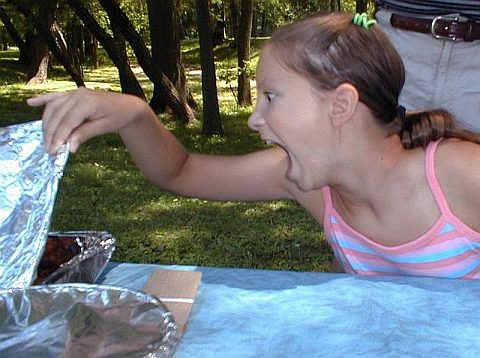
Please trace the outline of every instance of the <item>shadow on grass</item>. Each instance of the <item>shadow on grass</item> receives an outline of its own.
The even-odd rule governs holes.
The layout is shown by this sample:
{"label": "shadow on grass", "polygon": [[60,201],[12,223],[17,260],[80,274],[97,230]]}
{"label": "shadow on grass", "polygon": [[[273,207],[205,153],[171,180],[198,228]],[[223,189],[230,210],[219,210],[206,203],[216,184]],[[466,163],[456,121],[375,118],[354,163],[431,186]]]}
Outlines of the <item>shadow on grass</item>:
{"label": "shadow on grass", "polygon": [[331,255],[330,250],[322,235],[321,226],[295,203],[282,201],[249,203],[239,202],[214,202],[182,197],[163,191],[146,182],[129,157],[118,136],[110,135],[94,139],[82,147],[78,154],[71,156],[61,183],[52,223],[53,230],[108,230],[118,239],[114,260],[130,262],[201,265],[231,267],[246,267],[293,270],[327,271]]}
{"label": "shadow on grass", "polygon": [[88,178],[89,185],[82,185],[77,181],[82,176],[76,175],[76,181],[65,180],[60,190],[60,199],[55,208],[54,230],[76,230],[80,229],[109,230],[118,240],[114,260],[131,262],[261,268],[297,270],[327,270],[331,251],[323,239],[320,226],[294,203],[286,202],[243,203],[239,202],[213,202],[179,197],[155,188],[139,177],[133,177],[128,170],[112,179],[109,174],[94,179]]}

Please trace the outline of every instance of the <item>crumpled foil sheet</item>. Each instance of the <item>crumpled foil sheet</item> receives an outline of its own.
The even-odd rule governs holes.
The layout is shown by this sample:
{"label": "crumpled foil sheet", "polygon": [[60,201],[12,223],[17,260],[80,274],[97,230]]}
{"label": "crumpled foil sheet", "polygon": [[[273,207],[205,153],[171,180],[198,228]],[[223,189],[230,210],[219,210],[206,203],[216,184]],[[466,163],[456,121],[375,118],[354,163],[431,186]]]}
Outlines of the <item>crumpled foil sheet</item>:
{"label": "crumpled foil sheet", "polygon": [[57,155],[53,157],[46,153],[43,148],[42,121],[33,121],[25,123],[0,128],[0,277],[0,287],[5,288],[30,286],[35,276],[36,269],[43,252],[58,184],[68,157],[68,149],[66,145],[62,146]]}
{"label": "crumpled foil sheet", "polygon": [[176,326],[171,315],[156,297],[143,293],[111,286],[76,284],[34,286],[27,288],[0,290],[0,357],[82,357],[147,357],[151,358],[172,357],[178,338]]}
{"label": "crumpled foil sheet", "polygon": [[[171,357],[178,339],[177,329],[172,315],[155,296],[118,287],[91,285],[101,273],[113,253],[115,240],[109,233],[101,231],[47,232],[59,182],[68,157],[68,148],[64,145],[54,158],[44,152],[41,120],[0,128],[0,274],[0,357],[150,357]],[[30,286],[45,259],[49,263],[50,272],[35,286]],[[57,240],[49,249],[49,240]]]}
{"label": "crumpled foil sheet", "polygon": [[94,283],[103,271],[114,252],[116,239],[109,233],[104,231],[66,231],[64,232],[49,232],[46,246],[38,267],[37,276],[33,284],[87,283]]}

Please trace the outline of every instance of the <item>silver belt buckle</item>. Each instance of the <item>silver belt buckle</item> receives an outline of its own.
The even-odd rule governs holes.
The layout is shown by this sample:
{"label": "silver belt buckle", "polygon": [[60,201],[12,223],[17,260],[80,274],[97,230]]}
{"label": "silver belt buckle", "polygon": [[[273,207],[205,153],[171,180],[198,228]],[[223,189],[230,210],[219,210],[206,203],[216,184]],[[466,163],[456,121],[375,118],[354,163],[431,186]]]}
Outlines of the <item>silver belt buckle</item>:
{"label": "silver belt buckle", "polygon": [[[439,39],[444,39],[454,41],[461,40],[454,35],[444,36],[437,34],[435,30],[435,26],[439,20],[444,20],[452,22],[459,22],[459,18],[458,16],[450,15],[447,15],[443,16],[438,16],[433,19],[431,25],[431,33],[434,38]],[[445,28],[446,31],[449,28]]]}

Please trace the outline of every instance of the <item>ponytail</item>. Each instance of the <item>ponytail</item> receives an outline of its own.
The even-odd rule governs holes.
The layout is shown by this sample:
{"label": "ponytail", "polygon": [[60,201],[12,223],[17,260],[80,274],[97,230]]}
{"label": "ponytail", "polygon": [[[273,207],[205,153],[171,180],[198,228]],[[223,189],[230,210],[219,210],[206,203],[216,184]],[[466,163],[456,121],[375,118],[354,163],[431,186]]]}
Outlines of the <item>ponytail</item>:
{"label": "ponytail", "polygon": [[405,149],[411,149],[419,147],[426,148],[429,142],[438,140],[442,138],[455,138],[480,144],[480,134],[475,133],[465,129],[458,127],[454,117],[448,111],[440,109],[435,110],[411,112],[406,114],[403,118],[399,118],[401,127],[399,134],[401,138],[402,144]]}

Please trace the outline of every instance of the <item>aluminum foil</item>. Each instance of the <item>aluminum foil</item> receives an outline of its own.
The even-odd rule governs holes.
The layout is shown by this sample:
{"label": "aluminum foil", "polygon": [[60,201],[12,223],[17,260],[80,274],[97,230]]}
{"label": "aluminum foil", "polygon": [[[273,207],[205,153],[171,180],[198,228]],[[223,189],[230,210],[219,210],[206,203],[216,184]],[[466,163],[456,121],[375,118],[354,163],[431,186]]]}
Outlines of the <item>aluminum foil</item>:
{"label": "aluminum foil", "polygon": [[29,286],[32,282],[45,245],[50,219],[59,182],[68,157],[68,146],[63,146],[54,158],[43,150],[42,121],[34,121],[25,123],[6,127],[0,129],[0,280],[0,287],[4,288]]}
{"label": "aluminum foil", "polygon": [[97,357],[148,357],[152,358],[171,357],[178,339],[176,327],[171,315],[160,301],[153,296],[143,293],[110,286],[75,284],[35,286],[29,288],[0,290],[0,357]]}
{"label": "aluminum foil", "polygon": [[[59,181],[68,157],[68,148],[64,145],[54,158],[43,151],[42,121],[34,121],[0,129],[0,357],[156,357],[170,357],[178,340],[177,331],[172,315],[158,299],[150,295],[117,287],[101,286],[92,284],[103,270],[114,250],[115,239],[107,232],[86,231],[48,233],[49,225]],[[36,277],[37,269],[42,276],[36,286],[29,287]]]}
{"label": "aluminum foil", "polygon": [[113,253],[115,246],[115,240],[110,233],[103,231],[69,231],[65,232],[49,232],[45,249],[37,270],[37,277],[33,284],[87,283],[94,283],[103,271]]}

